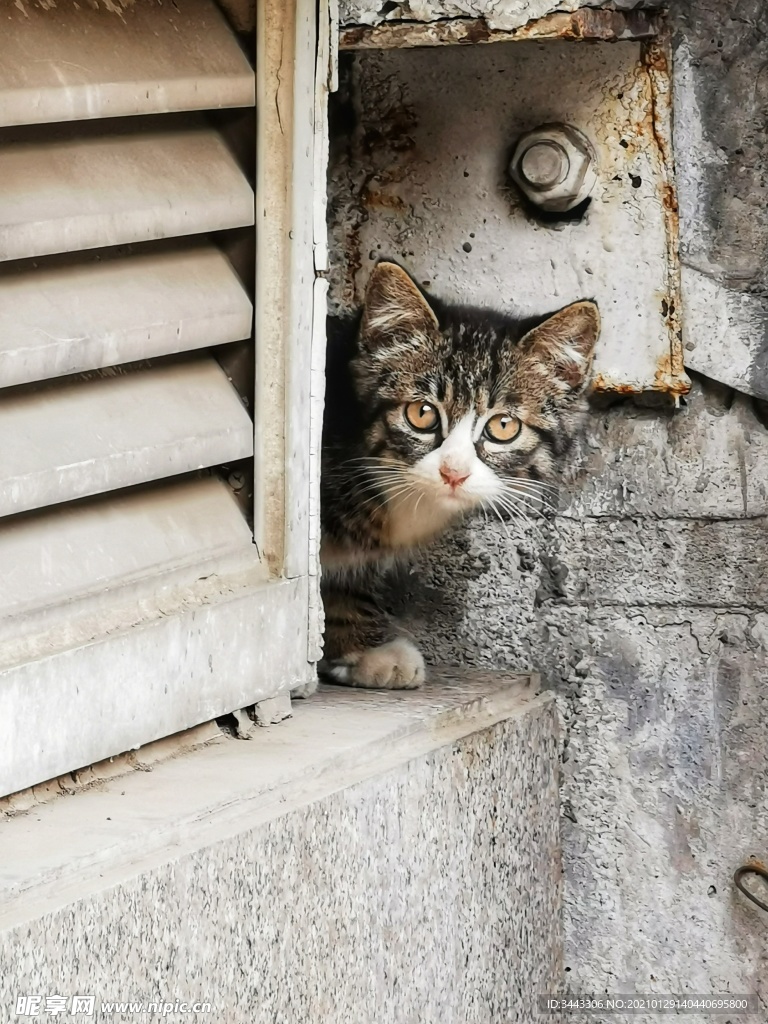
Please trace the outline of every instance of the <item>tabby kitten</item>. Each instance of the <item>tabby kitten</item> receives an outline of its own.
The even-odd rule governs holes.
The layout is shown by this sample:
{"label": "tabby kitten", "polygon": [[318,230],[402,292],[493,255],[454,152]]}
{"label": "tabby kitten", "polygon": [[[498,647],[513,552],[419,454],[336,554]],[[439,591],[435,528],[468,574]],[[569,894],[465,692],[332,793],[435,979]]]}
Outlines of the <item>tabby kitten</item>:
{"label": "tabby kitten", "polygon": [[485,508],[509,511],[532,504],[548,481],[560,476],[580,426],[599,324],[595,303],[581,300],[543,319],[524,321],[488,310],[450,306],[423,294],[401,267],[384,261],[373,270],[358,321],[354,325],[330,324],[322,463],[322,570],[326,622],[325,653],[319,671],[331,681],[361,687],[414,688],[425,679],[425,665],[419,650],[398,632],[362,585],[363,567],[389,562],[434,539],[467,514]]}

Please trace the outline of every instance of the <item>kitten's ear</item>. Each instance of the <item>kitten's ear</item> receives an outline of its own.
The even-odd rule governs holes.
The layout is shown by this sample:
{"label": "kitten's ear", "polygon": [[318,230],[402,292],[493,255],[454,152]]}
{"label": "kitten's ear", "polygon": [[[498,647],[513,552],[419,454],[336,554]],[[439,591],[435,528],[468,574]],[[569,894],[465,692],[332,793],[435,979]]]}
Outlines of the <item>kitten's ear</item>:
{"label": "kitten's ear", "polygon": [[392,263],[382,262],[375,267],[367,285],[361,329],[361,337],[375,345],[388,336],[417,335],[434,330],[438,323],[437,318],[419,289],[403,269]]}
{"label": "kitten's ear", "polygon": [[590,301],[580,301],[567,306],[530,331],[521,339],[520,346],[527,358],[534,359],[553,377],[560,391],[578,391],[588,383],[594,350],[600,331],[600,317],[597,305]]}

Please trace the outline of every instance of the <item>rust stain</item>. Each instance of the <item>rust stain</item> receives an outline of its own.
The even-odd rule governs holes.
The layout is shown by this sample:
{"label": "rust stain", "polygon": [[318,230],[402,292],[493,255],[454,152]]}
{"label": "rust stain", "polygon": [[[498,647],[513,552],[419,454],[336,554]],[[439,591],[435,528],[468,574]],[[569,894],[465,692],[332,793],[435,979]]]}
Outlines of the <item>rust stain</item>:
{"label": "rust stain", "polygon": [[661,172],[657,189],[664,225],[667,254],[667,291],[660,297],[661,313],[666,325],[670,342],[669,351],[657,364],[654,381],[654,389],[667,392],[676,396],[685,395],[690,389],[690,381],[685,372],[683,354],[680,289],[679,242],[679,207],[674,182],[674,165],[671,142],[672,113],[671,108],[670,41],[666,34],[644,42],[641,51],[641,66],[646,76],[648,101],[645,117],[637,127],[639,132],[644,132],[657,151]]}
{"label": "rust stain", "polygon": [[670,347],[670,351],[665,353],[657,360],[654,372],[654,382],[651,387],[614,380],[605,374],[596,374],[592,386],[596,393],[608,393],[628,396],[641,394],[650,390],[656,392],[667,394],[675,398],[682,397],[690,391],[691,382],[678,363],[676,356]]}
{"label": "rust stain", "polygon": [[467,26],[461,42],[469,44],[483,43],[491,41],[492,35],[492,31],[489,27],[485,19],[478,19]]}
{"label": "rust stain", "polygon": [[599,393],[608,393],[630,395],[636,395],[642,393],[644,388],[640,386],[631,384],[618,382],[613,380],[605,374],[597,374],[594,378],[592,384],[592,391]]}
{"label": "rust stain", "polygon": [[497,42],[553,39],[577,41],[590,40],[609,41],[651,39],[662,30],[663,17],[659,12],[637,11],[623,12],[585,8],[572,13],[556,12],[531,21],[517,29],[503,30],[491,28],[485,19],[447,18],[427,23],[403,22],[388,22],[373,26],[351,26],[340,31],[339,50],[406,48],[480,44]]}
{"label": "rust stain", "polygon": [[350,167],[366,168],[364,177],[357,182],[351,197],[353,201],[346,227],[346,243],[344,253],[343,285],[344,303],[349,309],[358,305],[361,297],[358,292],[362,270],[375,255],[364,253],[361,239],[362,227],[373,211],[390,211],[397,216],[406,216],[412,209],[397,193],[398,185],[408,176],[416,146],[414,135],[418,122],[414,108],[408,103],[401,88],[393,87],[381,95],[364,97],[362,115],[357,120],[356,128],[348,137],[348,160]]}
{"label": "rust stain", "polygon": [[368,208],[388,209],[400,213],[407,213],[410,209],[409,205],[399,196],[386,193],[379,190],[371,189],[366,188],[361,195],[361,199],[364,205]]}
{"label": "rust stain", "polygon": [[677,397],[685,395],[690,391],[691,383],[684,371],[681,362],[670,345],[670,351],[662,356],[657,362],[654,374],[654,390],[667,393]]}
{"label": "rust stain", "polygon": [[604,374],[598,374],[593,381],[594,392],[630,395],[639,394],[649,390],[670,395],[675,398],[686,395],[690,391],[691,383],[685,371],[682,356],[682,339],[679,312],[679,302],[676,291],[660,295],[660,312],[666,326],[670,340],[669,349],[658,358],[655,365],[653,383],[650,387],[615,381]]}
{"label": "rust stain", "polygon": [[354,26],[354,27],[342,29],[339,35],[339,49],[357,49],[366,40],[366,34],[370,32],[369,28],[365,26]]}
{"label": "rust stain", "polygon": [[628,37],[628,19],[619,12],[584,9],[569,13],[558,13],[531,22],[519,29],[511,32],[517,40],[554,38],[562,40],[581,41],[586,40],[613,41]]}
{"label": "rust stain", "polygon": [[385,147],[396,153],[405,153],[413,150],[416,144],[412,134],[417,124],[415,113],[411,107],[404,103],[400,103],[382,111],[378,116],[376,125],[368,127],[361,140],[361,147],[366,154],[370,155],[377,149]]}
{"label": "rust stain", "polygon": [[657,40],[653,39],[646,43],[643,49],[642,62],[647,69],[652,70],[665,75],[669,75],[669,59],[665,46],[659,44]]}
{"label": "rust stain", "polygon": [[672,185],[668,181],[661,184],[659,192],[663,208],[668,213],[677,217],[678,213],[678,203],[675,191]]}

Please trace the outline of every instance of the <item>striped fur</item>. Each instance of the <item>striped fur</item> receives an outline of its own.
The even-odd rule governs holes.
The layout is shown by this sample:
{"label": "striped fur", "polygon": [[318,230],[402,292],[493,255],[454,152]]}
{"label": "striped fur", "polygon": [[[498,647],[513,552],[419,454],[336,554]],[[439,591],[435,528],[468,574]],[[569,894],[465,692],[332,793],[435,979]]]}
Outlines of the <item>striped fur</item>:
{"label": "striped fur", "polygon": [[[599,322],[596,304],[584,300],[548,316],[526,321],[490,310],[451,306],[423,294],[400,266],[382,262],[372,273],[361,315],[352,323],[330,322],[323,452],[322,505],[324,595],[328,612],[325,671],[331,678],[354,685],[416,685],[423,676],[411,645],[392,644],[396,631],[367,595],[354,588],[365,567],[385,565],[439,535],[462,517],[480,509],[523,515],[545,502],[549,484],[558,480],[568,462],[583,416]],[[431,434],[412,428],[405,410],[409,403],[427,402],[439,425]],[[501,414],[519,431],[512,441],[498,444],[489,434],[489,420]],[[395,663],[387,683],[381,653],[372,658],[370,652],[383,646],[394,649],[393,661],[409,661],[405,672]],[[375,672],[354,667],[367,660],[376,662]]]}

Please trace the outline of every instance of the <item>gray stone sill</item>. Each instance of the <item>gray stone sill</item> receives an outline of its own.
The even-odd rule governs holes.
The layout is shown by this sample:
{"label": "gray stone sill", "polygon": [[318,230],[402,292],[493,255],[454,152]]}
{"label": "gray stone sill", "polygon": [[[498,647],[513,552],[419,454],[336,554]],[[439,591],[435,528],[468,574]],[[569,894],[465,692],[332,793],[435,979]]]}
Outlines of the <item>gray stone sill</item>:
{"label": "gray stone sill", "polygon": [[145,770],[108,780],[98,788],[64,797],[0,824],[0,930],[12,928],[187,854],[214,844],[507,719],[539,713],[553,700],[549,694],[537,694],[537,677],[454,669],[434,670],[432,682],[419,691],[366,691],[326,687],[308,701],[294,703],[292,718],[269,729],[258,730],[250,741],[221,737],[203,747]]}

